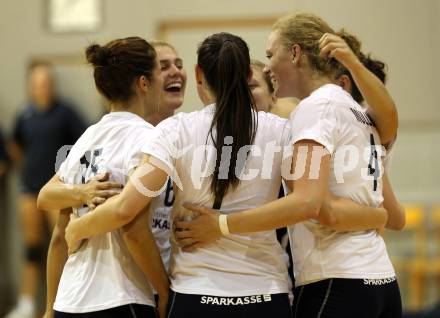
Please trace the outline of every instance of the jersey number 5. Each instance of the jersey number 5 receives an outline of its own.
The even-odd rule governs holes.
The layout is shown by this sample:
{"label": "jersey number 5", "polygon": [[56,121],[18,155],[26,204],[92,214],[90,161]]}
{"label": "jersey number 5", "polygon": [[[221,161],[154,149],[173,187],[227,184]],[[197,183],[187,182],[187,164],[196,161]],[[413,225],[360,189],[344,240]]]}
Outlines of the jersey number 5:
{"label": "jersey number 5", "polygon": [[80,160],[80,164],[85,168],[83,171],[81,179],[82,183],[85,184],[89,179],[92,175],[96,175],[98,171],[98,166],[96,163],[96,158],[102,154],[102,148],[90,151],[86,151],[84,155],[82,156]]}

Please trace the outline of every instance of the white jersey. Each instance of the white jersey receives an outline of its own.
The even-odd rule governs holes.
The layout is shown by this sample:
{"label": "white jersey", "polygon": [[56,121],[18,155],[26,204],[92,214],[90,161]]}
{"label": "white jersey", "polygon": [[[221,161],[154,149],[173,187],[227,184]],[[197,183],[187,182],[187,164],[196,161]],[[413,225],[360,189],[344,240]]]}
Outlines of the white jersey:
{"label": "white jersey", "polygon": [[[300,140],[313,140],[323,145],[331,154],[329,185],[331,192],[337,196],[348,198],[362,205],[377,207],[383,203],[381,174],[383,170],[381,162],[380,139],[375,128],[362,107],[353,100],[351,96],[340,87],[332,84],[321,86],[300,103],[291,115],[290,121],[292,144]],[[289,230],[293,255],[296,284],[301,285],[329,278],[380,279],[395,276],[394,270],[387,253],[385,243],[376,230],[349,232],[339,232],[331,230],[311,220],[290,227]]]}
{"label": "white jersey", "polygon": [[169,178],[167,185],[166,190],[150,202],[150,210],[151,220],[150,218],[152,232],[155,238],[159,251],[160,251],[162,260],[166,270],[169,271],[169,261],[171,253],[171,246],[170,242],[172,221],[171,217],[174,200],[173,185]]}
{"label": "white jersey", "polygon": [[394,152],[394,148],[392,144],[387,150],[386,148],[386,155],[383,159],[383,161],[384,171],[388,174],[389,174],[391,167],[391,163],[393,159]]}
{"label": "white jersey", "polygon": [[[89,238],[79,251],[69,256],[64,268],[58,289],[54,309],[58,311],[72,313],[82,313],[102,310],[133,303],[155,306],[153,295],[147,279],[130,254],[118,229],[111,232]],[[127,112],[113,112],[106,115],[96,124],[88,128],[72,148],[67,158],[60,167],[58,174],[66,184],[77,184],[86,182],[95,175],[101,172],[111,172],[111,180],[125,185],[130,171],[140,164],[143,154],[139,149],[154,127],[135,114]],[[73,209],[80,217],[88,212],[88,208]]]}
{"label": "white jersey", "polygon": [[[179,293],[221,296],[247,296],[261,294],[288,293],[287,270],[283,256],[283,250],[277,241],[275,230],[247,235],[230,235],[222,238],[206,247],[191,253],[182,252],[180,248],[173,243],[170,270],[172,289]],[[168,172],[174,169],[178,177],[173,177],[175,199],[173,213],[180,211],[183,203],[187,202],[212,208],[213,204],[213,196],[210,189],[212,171],[215,163],[215,149],[209,132],[216,105],[208,105],[203,110],[190,113],[180,113],[161,122],[155,129],[153,137],[141,150],[165,163]],[[288,137],[288,131],[285,120],[271,114],[258,112],[258,128],[252,149],[249,153],[242,179],[236,189],[227,193],[222,201],[221,212],[227,214],[256,207],[277,199],[281,182],[281,168],[282,151],[274,152],[272,161],[270,148],[286,144]],[[242,152],[244,159],[249,149]],[[264,160],[268,163],[262,170]]]}

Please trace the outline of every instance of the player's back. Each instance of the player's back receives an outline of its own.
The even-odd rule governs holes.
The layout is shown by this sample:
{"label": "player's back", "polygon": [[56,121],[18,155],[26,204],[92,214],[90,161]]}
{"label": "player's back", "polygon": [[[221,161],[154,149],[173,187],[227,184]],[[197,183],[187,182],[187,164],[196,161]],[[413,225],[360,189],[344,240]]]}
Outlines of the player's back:
{"label": "player's back", "polygon": [[[232,295],[238,296],[259,294],[282,293],[287,292],[287,271],[283,257],[283,252],[276,239],[275,230],[243,235],[230,235],[192,253],[186,253],[174,247],[170,266],[173,290],[182,293],[215,295],[219,296]],[[209,131],[214,117],[215,105],[212,104],[199,111],[190,113],[180,113],[163,121],[156,127],[154,136],[143,150],[148,154],[161,160],[171,172],[174,168],[179,179],[175,178],[175,195],[174,212],[179,212],[184,202],[213,207],[213,197],[210,186],[215,156],[215,148]],[[255,207],[277,199],[281,183],[281,171],[282,151],[288,139],[285,120],[271,114],[260,112],[255,114],[258,119],[258,126],[253,145],[247,145],[238,152],[237,165],[245,164],[237,186],[226,193],[221,203],[221,212],[227,214]],[[223,151],[227,152],[228,140]]]}
{"label": "player's back", "polygon": [[[151,289],[144,275],[136,265],[122,239],[120,229],[112,232],[92,237],[86,241],[80,249],[70,256],[64,268],[54,308],[59,311],[66,312],[89,312],[132,303],[146,304],[154,306],[154,302]],[[143,155],[140,150],[142,144],[148,137],[149,133],[153,127],[137,115],[127,112],[114,112],[104,116],[99,122],[88,129],[73,147],[58,173],[65,183],[72,184],[84,183],[97,174],[109,171],[111,180],[125,184],[130,171],[140,164]],[[80,216],[88,212],[88,207],[83,207],[73,211]]]}

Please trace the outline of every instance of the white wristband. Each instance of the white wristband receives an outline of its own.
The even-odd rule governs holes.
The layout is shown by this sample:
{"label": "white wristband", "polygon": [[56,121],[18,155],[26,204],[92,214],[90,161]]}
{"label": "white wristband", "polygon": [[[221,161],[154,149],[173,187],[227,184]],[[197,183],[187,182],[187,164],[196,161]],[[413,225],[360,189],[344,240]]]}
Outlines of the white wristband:
{"label": "white wristband", "polygon": [[230,234],[228,225],[227,220],[227,215],[225,214],[221,214],[219,217],[219,225],[221,233],[225,236]]}

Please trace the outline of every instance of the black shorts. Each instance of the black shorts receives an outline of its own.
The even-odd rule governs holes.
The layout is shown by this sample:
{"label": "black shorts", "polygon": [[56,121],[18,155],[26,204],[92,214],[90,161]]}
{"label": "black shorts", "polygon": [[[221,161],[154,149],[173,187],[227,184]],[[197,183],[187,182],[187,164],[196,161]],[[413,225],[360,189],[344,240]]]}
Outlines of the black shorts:
{"label": "black shorts", "polygon": [[54,318],[142,318],[157,318],[155,309],[152,306],[136,304],[129,304],[104,310],[85,313],[66,313],[62,312],[54,311]]}
{"label": "black shorts", "polygon": [[301,286],[296,288],[294,294],[293,314],[294,318],[398,318],[402,317],[402,305],[399,288],[395,277],[386,279],[343,279],[333,278]]}
{"label": "black shorts", "polygon": [[256,318],[261,317],[292,318],[291,308],[289,301],[288,294],[256,295],[252,296],[232,297],[214,296],[176,293],[171,291],[169,299],[167,318]]}

